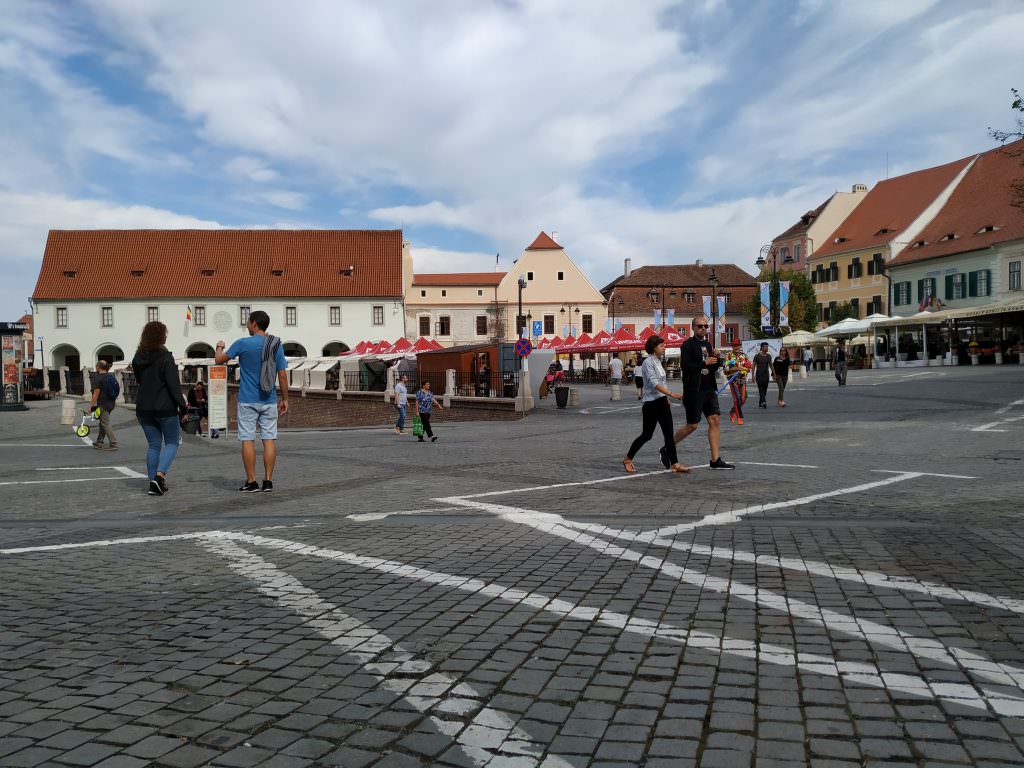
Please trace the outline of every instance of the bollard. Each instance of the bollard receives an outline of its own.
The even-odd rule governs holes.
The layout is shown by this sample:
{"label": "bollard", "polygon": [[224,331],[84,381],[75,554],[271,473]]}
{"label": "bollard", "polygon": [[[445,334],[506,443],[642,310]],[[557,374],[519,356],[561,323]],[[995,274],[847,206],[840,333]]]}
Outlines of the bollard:
{"label": "bollard", "polygon": [[73,425],[76,420],[76,411],[77,401],[65,398],[66,399],[62,399],[61,412],[61,425]]}
{"label": "bollard", "polygon": [[569,397],[569,406],[578,406],[580,403],[580,396],[578,388],[570,388]]}
{"label": "bollard", "polygon": [[621,386],[618,384],[611,384],[611,401],[621,401]]}

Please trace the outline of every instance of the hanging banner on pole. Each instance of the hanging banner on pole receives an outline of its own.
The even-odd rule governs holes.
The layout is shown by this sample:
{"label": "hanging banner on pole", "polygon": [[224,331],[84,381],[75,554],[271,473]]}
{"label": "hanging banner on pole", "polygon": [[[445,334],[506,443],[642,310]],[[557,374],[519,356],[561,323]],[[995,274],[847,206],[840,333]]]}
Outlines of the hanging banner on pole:
{"label": "hanging banner on pole", "polygon": [[759,291],[761,307],[761,324],[762,328],[771,327],[771,318],[770,283],[766,282],[759,282]]}
{"label": "hanging banner on pole", "polygon": [[675,309],[667,309],[666,312],[667,316],[666,321],[667,326],[675,326]]}
{"label": "hanging banner on pole", "polygon": [[710,319],[712,317],[711,304],[711,296],[706,295],[702,297],[703,301],[703,314]]}
{"label": "hanging banner on pole", "polygon": [[717,297],[718,307],[718,320],[720,321],[724,320],[726,312],[726,298],[721,295]]}
{"label": "hanging banner on pole", "polygon": [[779,314],[779,325],[788,327],[790,324],[788,316],[788,300],[790,292],[790,281],[781,281],[779,284],[779,303],[780,307]]}
{"label": "hanging banner on pole", "polygon": [[655,328],[659,328],[662,323],[662,309],[655,309],[653,312],[653,324]]}

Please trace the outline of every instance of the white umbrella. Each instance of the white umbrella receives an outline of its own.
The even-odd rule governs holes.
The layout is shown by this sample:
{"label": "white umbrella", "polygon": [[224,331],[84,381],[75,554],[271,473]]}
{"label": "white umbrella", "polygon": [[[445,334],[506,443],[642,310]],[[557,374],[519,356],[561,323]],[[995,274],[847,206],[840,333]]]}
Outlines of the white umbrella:
{"label": "white umbrella", "polygon": [[784,336],[782,340],[783,344],[787,346],[807,346],[819,341],[819,339],[814,333],[803,330],[798,330]]}
{"label": "white umbrella", "polygon": [[859,321],[852,318],[847,318],[816,332],[815,335],[818,339],[829,337],[834,335],[855,334],[861,330]]}

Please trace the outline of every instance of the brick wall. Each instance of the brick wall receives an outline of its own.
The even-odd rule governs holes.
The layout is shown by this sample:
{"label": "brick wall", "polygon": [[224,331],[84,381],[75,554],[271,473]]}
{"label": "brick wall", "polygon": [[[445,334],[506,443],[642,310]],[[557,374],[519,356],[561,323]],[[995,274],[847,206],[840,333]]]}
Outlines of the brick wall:
{"label": "brick wall", "polygon": [[[278,424],[283,428],[313,428],[393,425],[397,417],[395,406],[384,401],[382,392],[364,393],[346,392],[339,401],[335,392],[307,392],[305,396],[298,390],[290,390],[289,411]],[[451,408],[435,409],[432,414],[432,423],[466,421],[503,421],[520,419],[522,415],[516,412],[514,401],[495,398],[452,398]],[[237,388],[229,386],[229,400],[228,409],[230,430],[236,430],[236,406]],[[415,409],[415,401],[411,399],[407,412],[407,429],[411,429],[411,419]]]}

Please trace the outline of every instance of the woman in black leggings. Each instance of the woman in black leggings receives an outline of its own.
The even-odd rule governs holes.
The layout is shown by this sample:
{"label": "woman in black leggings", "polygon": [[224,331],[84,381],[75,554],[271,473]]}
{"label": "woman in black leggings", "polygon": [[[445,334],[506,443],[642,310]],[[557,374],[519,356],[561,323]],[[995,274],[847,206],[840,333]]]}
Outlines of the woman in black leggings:
{"label": "woman in black leggings", "polygon": [[781,347],[779,355],[775,359],[773,363],[774,377],[778,387],[778,407],[785,407],[784,395],[788,380],[791,362],[787,348]]}
{"label": "woman in black leggings", "polygon": [[665,371],[661,361],[665,351],[665,340],[656,335],[647,340],[645,346],[648,355],[642,366],[643,389],[642,394],[643,431],[633,442],[623,462],[624,469],[631,474],[636,472],[632,460],[642,446],[652,439],[656,427],[661,426],[665,444],[664,451],[673,472],[689,472],[689,468],[678,461],[673,433],[673,421],[668,399],[672,398],[682,400],[682,394],[672,392],[668,389]]}

